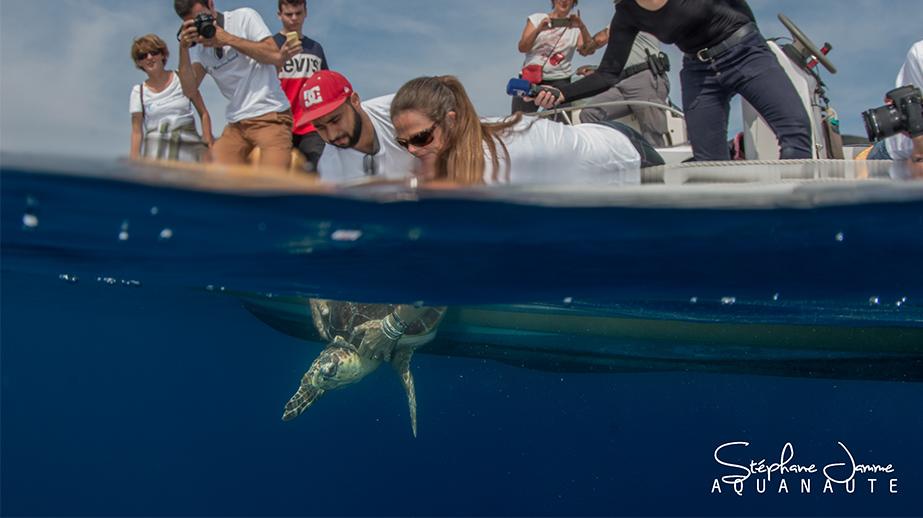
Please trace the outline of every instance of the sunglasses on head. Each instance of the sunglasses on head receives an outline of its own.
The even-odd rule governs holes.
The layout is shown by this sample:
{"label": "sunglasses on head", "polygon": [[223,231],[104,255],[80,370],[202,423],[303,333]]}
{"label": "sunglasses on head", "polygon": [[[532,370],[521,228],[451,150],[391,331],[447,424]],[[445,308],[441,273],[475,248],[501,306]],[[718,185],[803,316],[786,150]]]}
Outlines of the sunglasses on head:
{"label": "sunglasses on head", "polygon": [[135,54],[136,61],[140,61],[144,59],[149,55],[156,57],[163,54],[162,50],[154,50],[147,52],[139,52]]}
{"label": "sunglasses on head", "polygon": [[413,145],[414,147],[421,148],[430,145],[434,138],[434,132],[438,124],[435,121],[430,128],[415,134],[406,139],[400,138],[395,139],[398,145],[406,149]]}

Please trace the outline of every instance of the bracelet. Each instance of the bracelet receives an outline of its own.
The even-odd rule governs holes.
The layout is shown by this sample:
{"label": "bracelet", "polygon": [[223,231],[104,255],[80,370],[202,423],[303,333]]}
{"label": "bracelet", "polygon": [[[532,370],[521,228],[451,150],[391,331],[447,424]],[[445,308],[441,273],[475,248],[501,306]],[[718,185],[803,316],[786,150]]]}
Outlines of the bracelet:
{"label": "bracelet", "polygon": [[381,331],[387,338],[393,341],[397,341],[402,337],[407,326],[396,314],[392,313],[381,320]]}
{"label": "bracelet", "polygon": [[390,315],[394,320],[393,324],[396,324],[402,334],[404,333],[409,326],[409,324],[402,319],[395,310]]}

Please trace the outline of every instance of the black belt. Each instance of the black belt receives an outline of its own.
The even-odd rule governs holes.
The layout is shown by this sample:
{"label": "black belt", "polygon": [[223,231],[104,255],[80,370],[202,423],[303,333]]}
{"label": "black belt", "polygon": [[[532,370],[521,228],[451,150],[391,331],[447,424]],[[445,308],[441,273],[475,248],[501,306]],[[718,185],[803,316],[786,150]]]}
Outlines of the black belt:
{"label": "black belt", "polygon": [[670,69],[669,57],[663,53],[657,54],[649,54],[646,61],[624,68],[620,75],[620,81],[647,70],[652,70],[655,75],[665,75]]}
{"label": "black belt", "polygon": [[730,36],[721,42],[711,47],[702,49],[695,53],[686,53],[685,56],[691,59],[703,62],[711,61],[721,54],[739,43],[746,38],[754,34],[759,32],[757,26],[751,22],[738,29]]}

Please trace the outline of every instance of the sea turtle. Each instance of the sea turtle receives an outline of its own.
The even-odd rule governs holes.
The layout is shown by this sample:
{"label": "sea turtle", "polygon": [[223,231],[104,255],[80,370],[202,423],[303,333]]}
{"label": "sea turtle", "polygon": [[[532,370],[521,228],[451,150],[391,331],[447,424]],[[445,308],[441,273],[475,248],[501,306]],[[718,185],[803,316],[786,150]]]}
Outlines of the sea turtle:
{"label": "sea turtle", "polygon": [[[357,382],[376,369],[383,361],[359,355],[359,347],[367,332],[380,327],[380,320],[394,311],[395,306],[386,304],[363,304],[316,299],[311,299],[310,303],[313,321],[321,338],[329,343],[313,362],[302,378],[300,386],[285,406],[282,419],[287,421],[293,419],[302,413],[327,391]],[[437,328],[446,308],[424,308],[421,315],[409,323],[404,335],[395,346],[391,364],[400,377],[407,396],[413,436],[417,436],[415,388],[410,363],[414,350],[435,338]]]}

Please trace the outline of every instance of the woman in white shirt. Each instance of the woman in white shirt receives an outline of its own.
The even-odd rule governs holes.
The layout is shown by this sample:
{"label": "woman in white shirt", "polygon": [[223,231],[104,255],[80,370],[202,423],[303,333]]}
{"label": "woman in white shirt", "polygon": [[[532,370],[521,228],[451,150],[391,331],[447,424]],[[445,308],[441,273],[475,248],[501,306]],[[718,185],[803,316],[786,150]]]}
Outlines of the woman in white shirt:
{"label": "woman in white shirt", "polygon": [[[538,12],[528,17],[518,45],[518,50],[525,55],[521,77],[535,84],[557,87],[569,83],[573,74],[573,59],[575,51],[585,56],[592,54],[596,48],[593,44],[593,38],[578,14],[570,14],[574,7],[578,4],[578,0],[551,0],[552,11],[548,13]],[[512,103],[512,113],[521,112],[528,113],[537,111],[537,106],[514,96]]]}
{"label": "woman in white shirt", "polygon": [[462,84],[454,76],[419,77],[403,85],[391,102],[391,114],[397,142],[421,161],[423,181],[443,180],[459,184],[508,183],[603,184],[629,185],[640,183],[640,167],[664,164],[657,152],[634,130],[618,123],[591,123],[575,126],[524,116],[520,113],[506,119],[480,119]]}
{"label": "woman in white shirt", "polygon": [[[132,44],[131,55],[136,67],[147,74],[147,81],[133,87],[130,98],[130,109],[132,124],[130,159],[146,158],[168,160],[201,161],[206,159],[213,142],[210,117],[201,96],[198,91],[191,100],[183,94],[181,84],[176,72],[164,69],[170,52],[164,41],[153,33],[136,39]],[[204,141],[196,131],[193,106],[201,119]]]}

